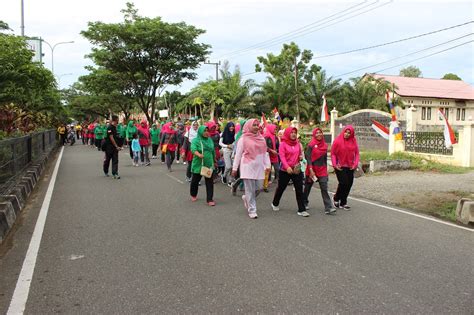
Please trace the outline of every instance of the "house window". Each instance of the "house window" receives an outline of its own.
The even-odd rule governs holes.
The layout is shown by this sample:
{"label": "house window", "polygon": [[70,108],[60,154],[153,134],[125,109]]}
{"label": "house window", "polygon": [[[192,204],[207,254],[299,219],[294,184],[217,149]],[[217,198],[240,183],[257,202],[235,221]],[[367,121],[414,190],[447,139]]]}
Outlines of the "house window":
{"label": "house window", "polygon": [[459,107],[456,111],[456,121],[459,121],[461,118],[461,110]]}
{"label": "house window", "polygon": [[427,107],[427,114],[426,117],[427,115],[427,120],[431,120],[431,107]]}
{"label": "house window", "polygon": [[462,108],[464,109],[461,109],[461,120],[464,121],[465,121],[465,119],[466,109]]}
{"label": "house window", "polygon": [[[447,121],[449,121],[449,108],[441,108],[441,110],[444,114],[446,118]],[[439,120],[442,120],[442,118],[440,115]]]}
{"label": "house window", "polygon": [[426,120],[426,107],[422,107],[422,111],[421,118],[422,120]]}

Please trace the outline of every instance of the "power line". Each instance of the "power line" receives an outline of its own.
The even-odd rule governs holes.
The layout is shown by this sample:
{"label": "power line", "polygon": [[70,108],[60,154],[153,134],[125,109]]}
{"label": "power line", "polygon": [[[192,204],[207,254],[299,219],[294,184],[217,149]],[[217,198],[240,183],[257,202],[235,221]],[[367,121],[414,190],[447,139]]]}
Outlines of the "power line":
{"label": "power line", "polygon": [[474,40],[470,40],[470,41],[465,42],[458,45],[454,46],[448,48],[431,54],[415,59],[411,60],[407,62],[403,63],[390,67],[376,71],[373,73],[378,73],[384,71],[401,66],[416,61],[436,55],[446,51],[448,51],[467,44],[474,42]]}
{"label": "power line", "polygon": [[[367,6],[358,9],[352,12],[350,12],[336,18],[330,20],[321,24],[318,28],[309,30],[297,32],[291,36],[287,36],[283,38],[277,40],[273,40],[269,43],[265,45],[251,49],[247,49],[235,54],[236,56],[244,54],[254,50],[266,48],[280,44],[286,41],[295,39],[326,28],[332,26],[361,15],[370,12],[387,5],[393,2],[393,0],[390,1],[377,6],[372,8],[350,16],[344,19],[340,20],[340,18],[371,6],[372,6],[380,1],[372,3]],[[333,23],[325,25],[323,25],[327,23],[335,20],[339,20]],[[234,57],[228,59],[236,58]]]}
{"label": "power line", "polygon": [[335,78],[342,77],[347,75],[350,74],[378,66],[387,63],[407,57],[418,53],[438,47],[469,36],[472,36],[474,33],[471,33],[464,35],[448,41],[416,51],[405,55],[401,56],[388,60],[375,64],[357,69],[352,71],[341,74],[334,77]]}
{"label": "power line", "polygon": [[367,0],[360,3],[338,12],[334,14],[301,27],[294,30],[275,37],[268,40],[257,43],[248,47],[224,54],[219,57],[220,58],[223,56],[232,55],[249,49],[258,47],[269,42],[286,36],[298,31],[300,31],[304,29],[309,28],[325,20],[338,15],[361,5],[362,5],[367,2]]}
{"label": "power line", "polygon": [[355,52],[357,52],[374,48],[385,46],[397,43],[414,39],[430,35],[448,30],[474,23],[474,21],[469,21],[464,23],[437,30],[426,33],[397,40],[380,44],[375,45],[357,49],[355,49],[347,51],[325,55],[313,57],[312,60],[317,59],[330,57],[347,54]]}

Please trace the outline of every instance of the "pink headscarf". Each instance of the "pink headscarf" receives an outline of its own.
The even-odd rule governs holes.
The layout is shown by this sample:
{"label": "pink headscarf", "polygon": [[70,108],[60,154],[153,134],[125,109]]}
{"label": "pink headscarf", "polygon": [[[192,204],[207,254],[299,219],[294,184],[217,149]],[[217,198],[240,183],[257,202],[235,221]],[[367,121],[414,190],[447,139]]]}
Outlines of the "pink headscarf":
{"label": "pink headscarf", "polygon": [[[312,133],[312,138],[310,142],[308,144],[309,147],[312,147],[311,161],[315,161],[321,154],[316,151],[318,151],[327,152],[328,146],[324,138],[324,134],[321,128],[315,128]],[[319,129],[323,135],[323,136],[321,140],[317,140],[316,137],[316,133]],[[315,146],[317,146],[317,150],[313,150]]]}
{"label": "pink headscarf", "polygon": [[235,127],[235,134],[238,135],[236,134],[240,131],[241,127],[240,123],[237,123]]}
{"label": "pink headscarf", "polygon": [[264,154],[267,152],[267,148],[265,140],[261,133],[254,134],[252,131],[252,127],[255,121],[259,121],[256,119],[249,119],[243,127],[243,134],[241,138],[243,142],[242,144],[244,149],[244,160],[252,160],[252,161],[256,159],[258,155]]}
{"label": "pink headscarf", "polygon": [[219,131],[217,129],[217,124],[213,121],[208,121],[210,122],[206,122],[205,125],[208,129],[209,135],[211,137],[219,133]]}
{"label": "pink headscarf", "polygon": [[164,125],[163,126],[161,132],[164,133],[170,134],[173,135],[171,134],[176,134],[177,131],[173,129],[170,128],[170,127],[172,124],[172,122],[169,122]]}
{"label": "pink headscarf", "polygon": [[272,140],[273,148],[274,150],[276,146],[276,142],[275,131],[277,127],[276,125],[272,124],[268,124],[266,127],[266,131],[264,136],[265,138],[269,138]]}
{"label": "pink headscarf", "polygon": [[281,141],[286,143],[291,146],[293,146],[297,145],[299,141],[298,140],[297,138],[293,140],[290,136],[293,130],[294,132],[294,129],[297,133],[297,128],[293,127],[287,127],[284,131]]}

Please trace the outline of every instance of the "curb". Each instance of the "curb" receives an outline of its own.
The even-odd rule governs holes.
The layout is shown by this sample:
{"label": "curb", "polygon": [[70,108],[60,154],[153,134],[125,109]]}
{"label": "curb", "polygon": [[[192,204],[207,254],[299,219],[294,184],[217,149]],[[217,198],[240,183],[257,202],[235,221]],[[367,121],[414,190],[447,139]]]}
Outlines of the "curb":
{"label": "curb", "polygon": [[25,206],[29,196],[39,181],[42,174],[45,169],[50,156],[56,152],[56,149],[52,149],[50,153],[40,157],[40,160],[30,165],[24,172],[17,183],[13,187],[8,194],[0,195],[0,246],[6,238],[9,232],[15,223],[21,212]]}

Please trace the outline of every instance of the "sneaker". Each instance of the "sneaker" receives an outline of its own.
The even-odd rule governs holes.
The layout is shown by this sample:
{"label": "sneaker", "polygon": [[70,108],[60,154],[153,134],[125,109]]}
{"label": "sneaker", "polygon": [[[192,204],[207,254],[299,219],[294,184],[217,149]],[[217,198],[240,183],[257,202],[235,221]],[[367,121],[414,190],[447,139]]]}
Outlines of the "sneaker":
{"label": "sneaker", "polygon": [[298,215],[305,217],[309,217],[310,215],[307,211],[303,211],[301,212],[297,212]]}
{"label": "sneaker", "polygon": [[187,182],[191,182],[191,178],[187,177],[185,177],[185,181]]}
{"label": "sneaker", "polygon": [[117,174],[112,176],[114,177],[112,178],[116,179],[120,179],[120,176]]}
{"label": "sneaker", "polygon": [[150,158],[155,159],[156,159],[156,156],[153,156]]}
{"label": "sneaker", "polygon": [[105,178],[106,177],[109,177],[109,174],[108,173],[104,173]]}
{"label": "sneaker", "polygon": [[178,159],[176,163],[179,164],[180,164],[180,161]]}
{"label": "sneaker", "polygon": [[232,183],[230,182],[226,184],[228,185],[227,186],[231,188],[232,188]]}
{"label": "sneaker", "polygon": [[209,204],[207,205],[211,206],[215,206],[217,204],[213,201],[211,201],[207,203]]}
{"label": "sneaker", "polygon": [[334,200],[334,197],[333,199],[333,203],[335,208],[338,209],[336,208],[341,208],[340,203],[339,201]]}
{"label": "sneaker", "polygon": [[223,176],[221,176],[221,182],[222,184],[226,184],[226,178]]}
{"label": "sneaker", "polygon": [[271,203],[271,208],[272,206],[273,211],[279,211],[279,209],[280,211],[279,206],[276,206],[272,204],[274,203]]}
{"label": "sneaker", "polygon": [[241,197],[243,201],[245,209],[248,209],[248,203],[245,195],[241,195],[243,196]]}
{"label": "sneaker", "polygon": [[152,163],[148,162],[144,165],[147,166],[151,166],[151,164]]}
{"label": "sneaker", "polygon": [[340,206],[340,208],[343,208],[345,210],[350,211],[351,207],[350,206],[346,204],[347,205]]}
{"label": "sneaker", "polygon": [[186,165],[188,163],[185,161],[184,160],[183,165]]}
{"label": "sneaker", "polygon": [[248,214],[251,219],[257,219],[258,217],[257,213],[250,213]]}
{"label": "sneaker", "polygon": [[263,190],[265,193],[269,193],[269,192],[268,188],[264,188]]}
{"label": "sneaker", "polygon": [[197,201],[197,197],[195,197],[191,196],[191,201],[193,202]]}
{"label": "sneaker", "polygon": [[162,164],[166,163],[162,161],[161,164]]}
{"label": "sneaker", "polygon": [[305,204],[305,209],[308,210],[309,210],[309,205],[307,204]]}

